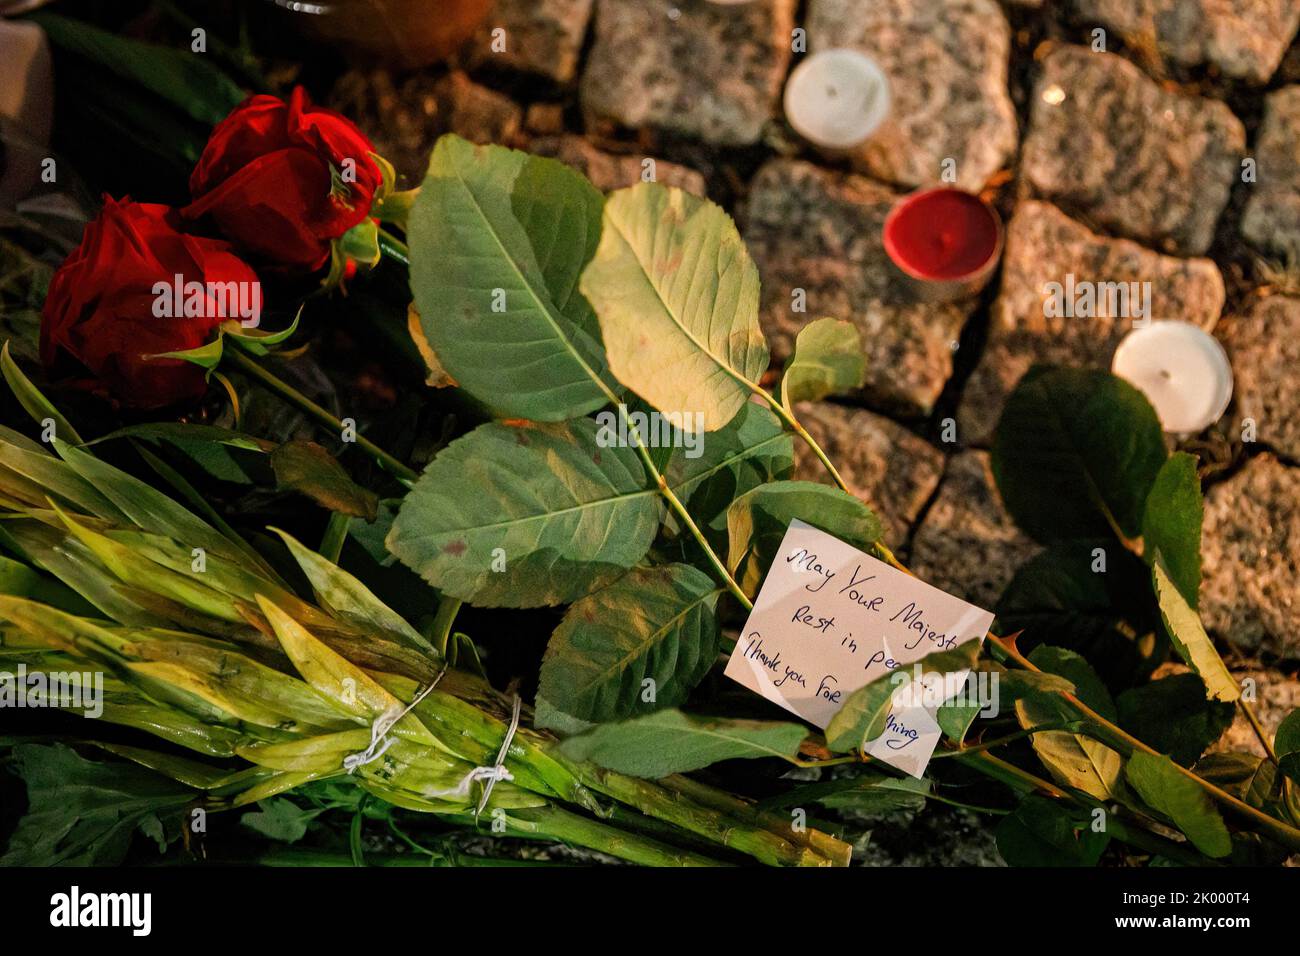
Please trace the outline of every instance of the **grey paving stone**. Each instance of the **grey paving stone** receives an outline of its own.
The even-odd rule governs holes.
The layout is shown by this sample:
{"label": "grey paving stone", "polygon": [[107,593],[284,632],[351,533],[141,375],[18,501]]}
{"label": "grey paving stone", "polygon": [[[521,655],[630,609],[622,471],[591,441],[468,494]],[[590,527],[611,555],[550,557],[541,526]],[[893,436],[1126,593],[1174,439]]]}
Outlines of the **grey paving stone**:
{"label": "grey paving stone", "polygon": [[[868,378],[862,396],[873,407],[906,415],[928,415],[952,371],[953,346],[976,300],[939,304],[918,304],[893,274],[880,237],[884,219],[900,195],[879,183],[858,175],[834,173],[803,161],[775,160],[763,166],[752,182],[743,217],[744,238],[762,276],[762,322],[777,363],[789,355],[799,329],[817,317],[829,316],[852,320],[861,331],[868,358]],[[793,311],[797,289],[806,293],[806,312]]]}
{"label": "grey paving stone", "polygon": [[1030,127],[1023,146],[1021,170],[1024,179],[1042,196],[1058,202],[1068,211],[1082,213],[1112,231],[1182,255],[1202,254],[1210,247],[1218,218],[1238,177],[1245,146],[1244,127],[1223,102],[1166,91],[1124,58],[1075,46],[1061,46],[1045,58],[1033,95]]}
{"label": "grey paving stone", "polygon": [[[1047,315],[1049,283],[1060,283],[1064,295],[1068,275],[1073,275],[1077,291],[1082,283],[1092,283],[1094,290],[1105,288],[1100,283],[1123,283],[1127,293],[1139,293],[1128,302],[1148,302],[1151,319],[1178,318],[1207,327],[1218,318],[1225,299],[1224,283],[1215,262],[1205,258],[1183,259],[1158,254],[1132,241],[1099,236],[1052,205],[1041,201],[1022,201],[1008,226],[1000,292],[991,310],[988,340],[979,363],[964,387],[958,418],[958,438],[965,443],[983,444],[990,441],[1008,395],[1025,372],[1035,363],[1108,368],[1116,345],[1132,328],[1133,313],[1111,315],[1109,296],[1097,296],[1100,307],[1092,317]],[[1150,282],[1148,300],[1143,287],[1128,284]]]}
{"label": "grey paving stone", "polygon": [[[598,189],[606,192],[630,186],[642,181],[646,156],[612,154],[599,150],[582,137],[571,135],[547,137],[533,140],[529,148],[531,152],[558,159],[584,173]],[[705,178],[697,171],[681,165],[661,160],[654,160],[654,180],[666,186],[673,186],[698,196],[704,196],[706,192]]]}
{"label": "grey paving stone", "polygon": [[476,65],[499,64],[512,69],[545,76],[559,83],[567,83],[575,76],[593,6],[593,0],[495,0],[494,7],[472,44],[471,59]]}
{"label": "grey paving stone", "polygon": [[999,6],[988,0],[810,0],[806,22],[810,52],[845,46],[856,48],[875,58],[890,80],[892,103],[891,119],[852,157],[857,167],[879,178],[910,187],[940,181],[945,158],[955,159],[958,185],[976,190],[1008,162],[1016,147],[1017,122],[1007,88],[1007,66],[1010,55],[1010,29]]}
{"label": "grey paving stone", "polygon": [[1200,609],[1207,628],[1244,651],[1272,654],[1282,658],[1300,658],[1300,506],[1300,469],[1288,467],[1267,452],[1251,458],[1236,475],[1208,489],[1203,536],[1203,580],[1200,597]]}
{"label": "grey paving stone", "polygon": [[[834,463],[852,492],[873,508],[886,526],[885,542],[894,548],[906,542],[909,529],[940,480],[944,467],[944,454],[927,442],[891,420],[871,412],[827,402],[798,404],[796,411],[801,422]],[[796,479],[829,482],[824,466],[802,441],[796,440]]]}
{"label": "grey paving stone", "polygon": [[607,120],[629,127],[654,127],[721,145],[745,145],[758,141],[768,120],[774,116],[791,53],[796,0],[758,0],[742,5],[720,5],[701,0],[598,0],[595,18],[595,39],[581,81],[581,102],[592,121]]}
{"label": "grey paving stone", "polygon": [[1247,418],[1253,422],[1256,440],[1294,460],[1300,460],[1300,362],[1300,299],[1281,295],[1272,295],[1255,300],[1243,314],[1227,318],[1215,331],[1229,355],[1234,370],[1234,392],[1233,413],[1237,437],[1242,437]]}
{"label": "grey paving stone", "polygon": [[405,187],[421,183],[434,142],[443,134],[451,131],[476,142],[514,145],[522,120],[522,109],[507,96],[470,80],[464,73],[455,72],[436,79],[422,73],[400,75],[383,68],[350,70],[339,78],[325,103],[357,122],[383,156],[393,163]]}
{"label": "grey paving stone", "polygon": [[1263,84],[1277,68],[1300,23],[1300,4],[1293,0],[1073,0],[1078,15],[1115,31],[1131,44],[1152,45],[1166,61],[1185,66],[1210,64],[1226,76]]}
{"label": "grey paving stone", "polygon": [[1256,162],[1256,182],[1247,186],[1251,194],[1241,220],[1241,230],[1244,237],[1263,252],[1295,267],[1300,267],[1300,85],[1292,85],[1267,95],[1265,113],[1254,150]]}
{"label": "grey paving stone", "polygon": [[1018,568],[1041,548],[1018,530],[1003,506],[994,483],[988,453],[972,450],[951,457],[937,495],[913,540],[909,566],[922,580],[990,610]]}

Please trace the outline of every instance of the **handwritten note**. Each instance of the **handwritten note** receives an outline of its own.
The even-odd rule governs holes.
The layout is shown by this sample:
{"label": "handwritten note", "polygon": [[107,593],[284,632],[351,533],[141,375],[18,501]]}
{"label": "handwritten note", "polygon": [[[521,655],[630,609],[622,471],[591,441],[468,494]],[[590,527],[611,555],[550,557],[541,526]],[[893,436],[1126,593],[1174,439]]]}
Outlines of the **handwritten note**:
{"label": "handwritten note", "polygon": [[[790,524],[726,668],[727,676],[823,729],[852,692],[933,652],[952,649],[970,640],[983,638],[993,621],[993,615],[890,566],[797,519]],[[920,777],[941,735],[932,708],[896,696],[896,702],[887,719],[885,732],[868,748],[873,756]]]}

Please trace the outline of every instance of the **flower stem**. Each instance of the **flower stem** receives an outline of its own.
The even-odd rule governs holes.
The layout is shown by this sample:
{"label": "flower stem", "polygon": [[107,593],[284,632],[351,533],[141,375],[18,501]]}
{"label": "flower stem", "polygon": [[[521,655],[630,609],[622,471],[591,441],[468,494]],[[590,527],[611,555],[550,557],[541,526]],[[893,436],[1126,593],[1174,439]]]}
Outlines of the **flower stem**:
{"label": "flower stem", "polygon": [[[1176,771],[1193,782],[1223,807],[1267,831],[1273,839],[1294,851],[1300,850],[1300,831],[1234,797],[1192,771],[1175,762],[1171,762]],[[1072,694],[1061,692],[1060,697],[1076,711],[1103,732],[1107,743],[1127,757],[1137,750],[1155,757],[1162,754],[1097,713]],[[1041,670],[1011,645],[990,633],[988,638],[1010,659],[1025,669],[1035,671]]]}
{"label": "flower stem", "polygon": [[[719,866],[724,864],[700,854],[670,846],[638,834],[622,830],[553,805],[504,811],[505,835],[549,839],[599,852],[641,865],[667,867],[700,866]],[[474,826],[475,820],[473,814],[442,815],[458,823]]]}
{"label": "flower stem", "polygon": [[746,611],[752,610],[753,604],[731,575],[683,504],[669,485],[651,457],[635,425],[627,418],[625,406],[618,403],[619,413],[623,423],[635,443],[635,447],[644,464],[646,471],[656,483],[659,492],[671,509],[700,545],[710,563],[727,588]]}
{"label": "flower stem", "polygon": [[[343,423],[321,406],[263,367],[236,346],[225,350],[223,360],[307,415],[318,423],[340,435],[344,432]],[[419,478],[418,473],[362,435],[356,434],[355,443],[384,469],[409,486]]]}

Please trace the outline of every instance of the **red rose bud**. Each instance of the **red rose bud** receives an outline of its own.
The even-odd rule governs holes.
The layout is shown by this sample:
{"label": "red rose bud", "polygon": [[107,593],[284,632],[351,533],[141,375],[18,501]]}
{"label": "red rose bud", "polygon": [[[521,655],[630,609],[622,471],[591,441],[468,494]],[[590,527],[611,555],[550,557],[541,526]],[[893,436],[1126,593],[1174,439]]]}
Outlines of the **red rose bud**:
{"label": "red rose bud", "polygon": [[384,176],[370,155],[375,147],[353,123],[336,112],[311,105],[302,87],[297,87],[288,103],[268,95],[251,96],[215,128],[189,181],[193,202],[181,211],[189,219],[211,214],[225,235],[264,260],[287,270],[317,271],[329,262],[331,243],[367,217]]}
{"label": "red rose bud", "polygon": [[86,227],[81,242],[53,275],[45,302],[41,330],[41,359],[51,372],[72,374],[79,386],[130,407],[150,409],[199,398],[207,388],[203,369],[183,359],[154,358],[157,354],[193,349],[211,342],[224,319],[235,319],[250,327],[260,318],[261,298],[257,275],[224,241],[187,235],[179,231],[180,219],[169,206],[106,199],[101,215]]}

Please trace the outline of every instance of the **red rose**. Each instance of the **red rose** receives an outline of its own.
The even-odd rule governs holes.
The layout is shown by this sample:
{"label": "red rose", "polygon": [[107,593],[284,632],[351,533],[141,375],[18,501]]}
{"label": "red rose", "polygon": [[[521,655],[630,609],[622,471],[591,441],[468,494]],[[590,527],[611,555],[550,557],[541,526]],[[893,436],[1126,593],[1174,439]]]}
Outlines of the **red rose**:
{"label": "red rose", "polygon": [[336,112],[311,105],[300,86],[293,91],[289,103],[268,95],[251,96],[215,128],[189,181],[194,202],[181,211],[190,219],[210,213],[226,236],[268,261],[287,268],[315,271],[329,262],[331,243],[368,216],[376,190],[382,185],[382,173],[370,155],[374,147],[353,123]]}
{"label": "red rose", "polygon": [[[169,206],[106,199],[101,215],[86,227],[81,242],[53,275],[44,306],[40,345],[42,362],[53,372],[67,371],[78,377],[75,384],[134,408],[155,408],[200,397],[207,387],[202,368],[184,360],[149,358],[155,354],[192,349],[210,342],[223,318],[241,318],[232,293],[261,315],[260,289],[255,271],[232,252],[228,242],[186,235],[178,230],[179,219]],[[176,295],[176,276],[181,276],[181,295]]]}

